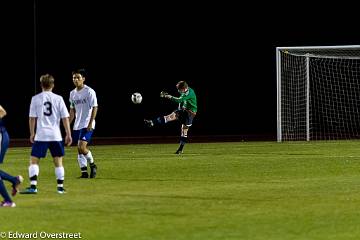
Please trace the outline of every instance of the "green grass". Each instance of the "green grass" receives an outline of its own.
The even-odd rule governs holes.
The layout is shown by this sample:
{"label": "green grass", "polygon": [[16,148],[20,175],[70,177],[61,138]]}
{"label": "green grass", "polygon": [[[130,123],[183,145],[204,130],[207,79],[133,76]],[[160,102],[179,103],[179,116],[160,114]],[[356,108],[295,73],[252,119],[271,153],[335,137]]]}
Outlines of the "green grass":
{"label": "green grass", "polygon": [[[264,239],[268,240],[291,239],[337,239],[360,239],[360,141],[331,141],[327,142],[294,142],[290,143],[258,142],[187,144],[184,155],[178,156],[172,153],[178,148],[175,144],[101,146],[90,146],[97,162],[99,171],[97,179],[76,179],[80,175],[76,159],[76,148],[67,148],[64,165],[66,173],[65,186],[68,192],[64,195],[57,194],[53,164],[49,157],[41,160],[37,195],[17,195],[14,199],[18,207],[0,209],[0,232],[14,232],[25,233],[42,232],[53,233],[60,232],[73,233],[80,232],[83,239],[114,239],[118,240],[169,239],[181,239],[185,240],[200,239],[208,240],[215,239]],[[29,184],[27,170],[30,148],[10,148],[2,168],[15,175],[22,174],[26,179],[23,188]]]}

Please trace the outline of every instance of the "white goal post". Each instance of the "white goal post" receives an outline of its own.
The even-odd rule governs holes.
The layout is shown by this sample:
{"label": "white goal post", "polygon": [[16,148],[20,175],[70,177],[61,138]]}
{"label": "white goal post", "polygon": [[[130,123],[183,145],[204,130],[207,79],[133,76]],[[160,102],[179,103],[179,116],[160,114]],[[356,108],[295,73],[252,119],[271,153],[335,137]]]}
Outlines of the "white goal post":
{"label": "white goal post", "polygon": [[289,47],[276,47],[276,54],[277,80],[277,138],[278,142],[284,141],[303,140],[307,141],[314,140],[354,139],[360,137],[360,45],[344,45],[342,46],[311,46]]}

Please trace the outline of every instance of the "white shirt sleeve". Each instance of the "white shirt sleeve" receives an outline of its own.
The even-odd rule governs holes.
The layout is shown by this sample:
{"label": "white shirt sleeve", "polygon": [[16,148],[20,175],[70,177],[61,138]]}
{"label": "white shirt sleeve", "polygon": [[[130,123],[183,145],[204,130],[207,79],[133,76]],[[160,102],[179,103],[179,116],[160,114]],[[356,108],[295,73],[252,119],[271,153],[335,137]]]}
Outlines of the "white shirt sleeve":
{"label": "white shirt sleeve", "polygon": [[30,107],[29,113],[29,117],[38,117],[36,111],[36,106],[34,97],[32,97]]}
{"label": "white shirt sleeve", "polygon": [[61,96],[60,104],[60,108],[61,118],[64,118],[69,117],[69,113],[66,107],[66,105],[62,97]]}
{"label": "white shirt sleeve", "polygon": [[89,93],[90,93],[89,97],[89,101],[90,107],[96,107],[98,106],[96,94],[94,90],[92,88]]}

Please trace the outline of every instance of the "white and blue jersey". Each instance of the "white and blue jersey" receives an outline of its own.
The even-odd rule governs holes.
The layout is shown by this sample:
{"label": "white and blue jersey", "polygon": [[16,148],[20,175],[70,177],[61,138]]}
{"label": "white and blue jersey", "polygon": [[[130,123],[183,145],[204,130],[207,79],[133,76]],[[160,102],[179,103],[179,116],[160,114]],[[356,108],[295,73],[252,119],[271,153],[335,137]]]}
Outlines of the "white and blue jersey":
{"label": "white and blue jersey", "polygon": [[[69,97],[70,104],[70,108],[74,109],[75,111],[75,120],[73,128],[73,130],[79,130],[85,128],[87,128],[90,121],[93,108],[98,106],[96,93],[93,89],[86,85],[84,85],[84,86],[81,90],[77,90],[76,88],[70,92],[70,99]],[[92,123],[92,128],[95,129],[95,119]]]}

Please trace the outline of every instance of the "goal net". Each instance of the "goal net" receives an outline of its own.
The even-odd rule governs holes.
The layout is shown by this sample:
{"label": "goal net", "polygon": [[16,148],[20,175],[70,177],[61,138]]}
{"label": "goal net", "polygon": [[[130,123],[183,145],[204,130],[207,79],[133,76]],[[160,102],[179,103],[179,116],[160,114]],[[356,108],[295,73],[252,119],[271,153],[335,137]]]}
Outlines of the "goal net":
{"label": "goal net", "polygon": [[360,45],[352,45],[350,46],[332,46],[310,47],[280,47],[276,48],[277,69],[277,141],[304,140],[321,140],[352,139],[360,137]]}

